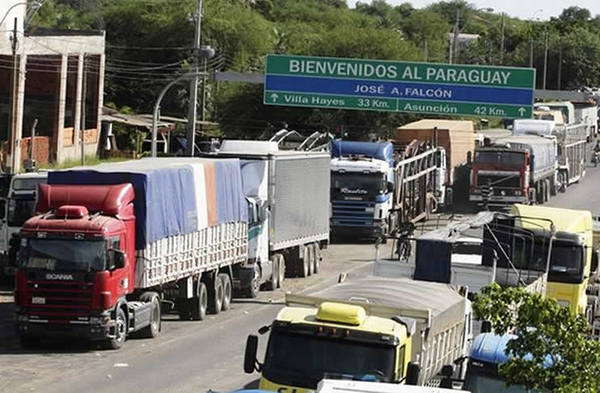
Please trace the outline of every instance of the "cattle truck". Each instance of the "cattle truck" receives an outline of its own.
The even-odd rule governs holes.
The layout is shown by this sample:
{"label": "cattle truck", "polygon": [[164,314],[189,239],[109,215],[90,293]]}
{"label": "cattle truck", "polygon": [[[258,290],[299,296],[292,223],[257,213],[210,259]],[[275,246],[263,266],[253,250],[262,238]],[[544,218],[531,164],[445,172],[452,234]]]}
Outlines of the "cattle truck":
{"label": "cattle truck", "polygon": [[461,363],[466,358],[471,334],[471,307],[465,288],[455,288],[443,284],[373,275],[352,278],[311,295],[286,294],[286,305],[271,324],[260,329],[259,333],[270,332],[264,362],[260,363],[256,359],[258,339],[254,334],[248,337],[244,365],[245,372],[261,371],[260,385],[261,389],[283,392],[304,392],[316,389],[319,381],[325,378],[347,378],[418,385],[435,383],[443,367]]}
{"label": "cattle truck", "polygon": [[476,134],[473,121],[467,120],[424,119],[398,127],[394,135],[394,142],[403,146],[414,140],[426,142],[433,146],[439,146],[444,149],[447,157],[447,169],[444,174],[445,195],[444,199],[444,206],[452,206],[455,196],[462,200],[467,192],[468,186],[468,173],[467,166],[469,154],[472,154],[475,147],[475,140]]}
{"label": "cattle truck", "polygon": [[45,183],[47,178],[47,172],[43,171],[17,174],[11,177],[7,197],[0,208],[3,218],[0,224],[0,276],[13,276],[16,260],[16,246],[18,246],[20,229],[27,219],[34,215],[35,203],[39,184]]}
{"label": "cattle truck", "polygon": [[555,189],[555,180],[557,168],[557,143],[555,139],[532,135],[517,135],[504,138],[500,138],[476,148],[471,171],[470,188],[470,201],[479,203],[483,202],[482,186],[488,185],[490,190],[488,202],[489,205],[501,205],[515,203],[542,203],[548,200]]}
{"label": "cattle truck", "polygon": [[207,159],[190,164],[166,159],[148,159],[49,172],[48,184],[41,184],[36,209],[37,215],[26,221],[21,231],[20,260],[16,275],[16,327],[22,343],[27,346],[43,338],[56,336],[105,342],[107,348],[119,348],[129,334],[136,332],[145,337],[154,337],[159,333],[161,325],[161,302],[175,306],[182,319],[202,320],[207,312],[216,313],[229,307],[233,267],[247,260],[247,205],[243,198],[239,160]]}
{"label": "cattle truck", "polygon": [[446,166],[445,149],[428,146],[424,143],[414,142],[395,151],[393,144],[389,142],[361,142],[334,140],[331,144],[331,199],[332,207],[331,228],[334,235],[345,236],[384,237],[393,233],[401,223],[415,222],[425,218],[444,202],[444,182]]}
{"label": "cattle truck", "polygon": [[243,192],[248,204],[249,218],[249,253],[247,262],[234,267],[234,286],[248,296],[255,297],[261,285],[271,290],[279,287],[285,275],[305,277],[319,271],[323,255],[321,251],[327,247],[329,239],[329,196],[330,182],[329,167],[330,157],[327,152],[319,152],[280,150],[276,142],[260,141],[224,140],[216,157],[240,159]]}

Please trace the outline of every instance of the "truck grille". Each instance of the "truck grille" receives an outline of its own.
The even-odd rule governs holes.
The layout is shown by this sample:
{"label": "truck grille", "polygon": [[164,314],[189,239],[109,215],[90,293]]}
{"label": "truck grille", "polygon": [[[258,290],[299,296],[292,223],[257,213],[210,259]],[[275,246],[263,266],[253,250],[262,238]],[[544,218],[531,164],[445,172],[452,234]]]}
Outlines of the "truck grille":
{"label": "truck grille", "polygon": [[58,314],[81,315],[87,315],[92,307],[93,283],[81,281],[27,281],[27,289],[30,295],[27,301],[30,312],[50,317],[56,314],[59,319]]}
{"label": "truck grille", "polygon": [[[373,226],[374,214],[373,210],[376,204],[372,202],[363,202],[333,201],[332,206],[332,226]],[[372,211],[365,211],[368,207]]]}
{"label": "truck grille", "polygon": [[489,179],[490,181],[491,179],[492,187],[497,188],[521,188],[521,178],[517,173],[513,176],[506,174],[478,174],[477,179],[477,185],[482,186],[487,184]]}

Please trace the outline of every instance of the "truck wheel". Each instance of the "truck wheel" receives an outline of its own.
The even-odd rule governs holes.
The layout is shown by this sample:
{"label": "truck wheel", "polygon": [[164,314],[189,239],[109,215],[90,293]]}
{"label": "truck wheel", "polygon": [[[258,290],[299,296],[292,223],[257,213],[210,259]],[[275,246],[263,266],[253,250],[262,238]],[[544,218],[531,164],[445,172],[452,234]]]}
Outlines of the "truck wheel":
{"label": "truck wheel", "polygon": [[265,286],[267,290],[272,291],[279,287],[279,278],[280,274],[279,271],[281,268],[279,258],[278,260],[277,255],[273,255],[272,260],[271,258],[272,268],[272,274],[271,279],[266,282]]}
{"label": "truck wheel", "polygon": [[198,292],[196,296],[191,299],[191,320],[204,320],[206,315],[208,299],[208,295],[206,286],[204,282],[199,281],[197,284],[198,286]]}
{"label": "truck wheel", "polygon": [[223,290],[223,301],[221,307],[221,311],[225,311],[229,310],[232,298],[232,287],[231,280],[228,274],[224,273],[220,273],[217,278],[222,282]]}
{"label": "truck wheel", "polygon": [[314,267],[313,271],[316,275],[320,270],[320,265],[321,259],[319,246],[317,243],[313,243],[311,247],[313,251]]}
{"label": "truck wheel", "polygon": [[190,320],[191,318],[191,300],[193,299],[179,299],[177,302],[177,309],[180,320]]}
{"label": "truck wheel", "polygon": [[314,272],[315,260],[315,256],[314,249],[311,244],[310,244],[306,246],[307,250],[308,260],[309,271],[308,274],[309,276],[313,274]]}
{"label": "truck wheel", "polygon": [[147,327],[143,328],[140,332],[140,336],[146,338],[153,338],[157,337],[161,329],[161,305],[159,299],[158,294],[151,292],[145,292],[140,297],[140,301],[147,303],[152,303],[150,315],[150,323]]}
{"label": "truck wheel", "polygon": [[23,349],[32,349],[37,348],[40,344],[40,342],[38,338],[27,335],[19,335],[19,340],[20,344]]}
{"label": "truck wheel", "polygon": [[284,256],[281,254],[275,254],[275,257],[278,259],[279,271],[278,288],[281,288],[283,286],[283,282],[285,278],[285,274],[286,266]]}
{"label": "truck wheel", "polygon": [[296,270],[298,278],[299,277],[307,277],[309,274],[309,259],[308,250],[306,246],[302,246],[303,248],[303,253],[302,257],[297,260],[297,266]]}
{"label": "truck wheel", "polygon": [[260,290],[260,286],[261,274],[260,267],[259,265],[255,263],[254,266],[254,275],[250,283],[249,287],[245,289],[245,293],[246,297],[251,298],[255,298],[257,297]]}
{"label": "truck wheel", "polygon": [[223,302],[224,297],[223,284],[221,280],[215,275],[213,281],[212,279],[208,288],[208,309],[209,313],[214,314],[218,314],[221,310]]}
{"label": "truck wheel", "polygon": [[116,337],[111,338],[106,341],[106,348],[115,350],[121,347],[125,341],[127,334],[128,329],[126,315],[123,309],[120,306],[116,311],[115,315],[115,319],[114,336]]}

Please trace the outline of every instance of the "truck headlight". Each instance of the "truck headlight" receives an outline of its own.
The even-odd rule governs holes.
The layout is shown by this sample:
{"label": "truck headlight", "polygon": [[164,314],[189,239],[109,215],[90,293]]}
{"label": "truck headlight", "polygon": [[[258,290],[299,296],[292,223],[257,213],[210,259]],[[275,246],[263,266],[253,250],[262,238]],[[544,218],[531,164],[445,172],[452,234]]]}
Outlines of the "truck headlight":
{"label": "truck headlight", "polygon": [[515,192],[514,190],[514,195],[517,196],[521,196],[521,192],[520,190],[516,190]]}

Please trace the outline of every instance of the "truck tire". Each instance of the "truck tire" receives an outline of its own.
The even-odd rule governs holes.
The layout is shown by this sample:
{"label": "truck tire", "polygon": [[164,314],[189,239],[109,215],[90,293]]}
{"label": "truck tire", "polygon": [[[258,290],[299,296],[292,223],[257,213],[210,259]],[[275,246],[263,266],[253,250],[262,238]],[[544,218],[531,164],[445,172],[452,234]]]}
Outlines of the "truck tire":
{"label": "truck tire", "polygon": [[229,310],[232,298],[232,285],[231,280],[228,274],[224,273],[220,273],[217,278],[222,282],[223,290],[223,301],[221,307],[221,311],[225,311]]}
{"label": "truck tire", "polygon": [[265,283],[265,287],[267,291],[272,291],[279,287],[279,279],[280,275],[279,271],[281,268],[280,262],[278,258],[277,259],[277,254],[276,254],[271,257],[272,268],[272,274],[270,279]]}
{"label": "truck tire", "polygon": [[153,338],[157,337],[161,329],[161,306],[158,294],[154,292],[145,292],[140,297],[140,301],[147,303],[152,303],[151,315],[150,318],[150,324],[146,327],[140,330],[140,336],[144,338]]}
{"label": "truck tire", "polygon": [[320,269],[320,264],[321,260],[320,249],[318,243],[314,243],[311,245],[313,250],[314,266],[313,271],[315,274],[319,273]]}
{"label": "truck tire", "polygon": [[314,249],[311,244],[310,244],[306,246],[308,258],[308,263],[309,269],[308,274],[309,276],[313,275],[314,271],[315,261],[315,256]]}
{"label": "truck tire", "polygon": [[191,319],[200,321],[205,319],[207,310],[208,302],[208,295],[206,286],[204,282],[198,281],[197,285],[198,289],[197,293],[195,297],[191,299]]}
{"label": "truck tire", "polygon": [[128,328],[127,320],[126,315],[122,307],[119,307],[115,313],[115,326],[114,331],[116,336],[108,339],[105,344],[106,349],[110,349],[115,350],[121,348],[126,339]]}
{"label": "truck tire", "polygon": [[191,300],[193,299],[179,299],[177,302],[177,309],[180,321],[181,320],[190,320],[191,318]]}
{"label": "truck tire", "polygon": [[249,298],[255,298],[257,297],[260,290],[261,280],[261,274],[260,267],[256,262],[254,265],[254,275],[251,281],[249,286],[245,289],[245,296]]}
{"label": "truck tire", "polygon": [[279,269],[279,273],[278,288],[280,288],[283,286],[283,282],[285,278],[286,271],[286,265],[284,256],[281,254],[275,254],[275,256],[274,257],[278,259]]}
{"label": "truck tire", "polygon": [[34,337],[27,335],[19,335],[19,340],[20,346],[24,349],[33,349],[37,348],[40,344],[40,340],[36,337]]}
{"label": "truck tire", "polygon": [[208,287],[208,312],[211,314],[217,314],[221,311],[224,297],[223,282],[214,274],[214,278],[210,280]]}
{"label": "truck tire", "polygon": [[297,260],[297,276],[301,277],[303,278],[308,277],[310,270],[310,265],[309,267],[310,262],[309,257],[309,252],[307,247],[302,245],[303,249],[302,257]]}

